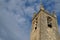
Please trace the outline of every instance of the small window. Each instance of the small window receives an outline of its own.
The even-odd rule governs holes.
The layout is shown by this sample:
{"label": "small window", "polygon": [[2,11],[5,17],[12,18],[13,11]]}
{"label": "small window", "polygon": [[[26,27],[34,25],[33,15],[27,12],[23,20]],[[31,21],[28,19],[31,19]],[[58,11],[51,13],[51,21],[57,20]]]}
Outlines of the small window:
{"label": "small window", "polygon": [[48,17],[47,19],[47,23],[48,27],[52,28],[52,22],[50,21],[52,21],[51,17]]}
{"label": "small window", "polygon": [[48,23],[48,27],[52,28],[52,24],[50,23],[49,25]]}
{"label": "small window", "polygon": [[37,19],[39,18],[36,18],[35,24],[35,28],[34,28],[36,31],[38,22]]}
{"label": "small window", "polygon": [[36,20],[38,19],[37,17]]}
{"label": "small window", "polygon": [[37,28],[38,27],[35,27],[35,31]]}

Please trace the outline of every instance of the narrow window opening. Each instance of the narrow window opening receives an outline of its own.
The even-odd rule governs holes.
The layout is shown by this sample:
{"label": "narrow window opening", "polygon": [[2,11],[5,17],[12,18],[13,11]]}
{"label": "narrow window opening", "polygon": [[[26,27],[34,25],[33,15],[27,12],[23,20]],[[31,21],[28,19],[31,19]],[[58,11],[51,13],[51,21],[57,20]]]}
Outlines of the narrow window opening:
{"label": "narrow window opening", "polygon": [[48,24],[48,27],[52,28],[52,24]]}
{"label": "narrow window opening", "polygon": [[35,27],[35,31],[37,28],[38,27]]}
{"label": "narrow window opening", "polygon": [[38,19],[37,17],[36,20]]}
{"label": "narrow window opening", "polygon": [[52,21],[51,17],[48,17],[47,19],[47,23],[48,27],[52,28],[52,24],[51,21]]}
{"label": "narrow window opening", "polygon": [[37,22],[38,18],[36,18],[35,25],[35,29],[34,27],[35,31],[37,28],[38,20]]}

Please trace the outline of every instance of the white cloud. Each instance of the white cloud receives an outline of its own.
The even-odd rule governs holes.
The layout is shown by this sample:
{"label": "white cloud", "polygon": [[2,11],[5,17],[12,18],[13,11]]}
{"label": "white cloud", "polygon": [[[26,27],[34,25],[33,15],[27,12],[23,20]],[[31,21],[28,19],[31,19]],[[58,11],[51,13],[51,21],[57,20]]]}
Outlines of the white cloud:
{"label": "white cloud", "polygon": [[[0,25],[1,30],[0,28],[0,31],[1,33],[0,34],[1,36],[0,37],[4,39],[5,40],[29,40],[29,32],[28,32],[30,28],[30,25],[29,20],[25,20],[28,19],[24,17],[25,15],[24,16],[24,12],[27,12],[25,14],[27,14],[31,17],[33,14],[32,13],[36,11],[32,8],[31,7],[25,8],[25,4],[24,6],[25,1],[19,0],[10,0],[9,3],[5,3],[5,1],[3,0],[0,1],[1,3],[0,12],[0,16],[1,22],[0,24],[2,23],[2,25]],[[19,22],[20,25],[18,25]],[[25,9],[27,10],[24,10]],[[30,10],[29,11],[29,9],[30,9]],[[32,11],[32,12],[31,13],[31,11]],[[15,13],[16,13],[16,14],[15,15]]]}
{"label": "white cloud", "polygon": [[[21,25],[19,28],[17,20],[14,18],[16,17],[11,14],[5,13],[7,14],[2,13],[2,15],[0,12],[0,16],[1,22],[3,25],[0,25],[0,28],[2,27],[4,28],[0,29],[0,33],[1,32],[3,34],[0,34],[1,35],[0,38],[1,36],[5,37],[6,35],[6,39],[4,38],[2,39],[9,40],[7,39],[16,40],[21,40],[19,39],[23,40],[26,39],[24,40],[28,40],[28,37],[25,29],[23,28],[21,28]],[[23,22],[24,23],[22,20],[21,24]],[[13,39],[11,39],[12,36]],[[1,20],[1,18],[2,18],[2,19]],[[3,21],[3,19],[4,19],[4,20]],[[9,39],[9,37],[10,37],[10,38]]]}
{"label": "white cloud", "polygon": [[31,18],[33,15],[33,14],[35,11],[33,7],[29,7],[25,9],[24,9],[26,14],[30,16]]}
{"label": "white cloud", "polygon": [[[32,3],[38,0],[28,0],[28,1],[32,6],[29,6],[27,7],[25,6],[25,4],[27,0],[11,0],[7,3],[5,2],[5,0],[0,0],[0,18],[1,20],[0,20],[0,32],[2,32],[0,33],[0,37],[3,38],[4,40],[29,40],[29,35],[30,33],[29,32],[30,32],[30,26],[31,26],[30,20],[29,19],[30,19],[29,17],[32,17],[33,13],[36,12],[36,10],[39,11],[40,5],[39,3],[35,3],[34,5],[31,4]],[[35,9],[37,9],[35,10]]]}

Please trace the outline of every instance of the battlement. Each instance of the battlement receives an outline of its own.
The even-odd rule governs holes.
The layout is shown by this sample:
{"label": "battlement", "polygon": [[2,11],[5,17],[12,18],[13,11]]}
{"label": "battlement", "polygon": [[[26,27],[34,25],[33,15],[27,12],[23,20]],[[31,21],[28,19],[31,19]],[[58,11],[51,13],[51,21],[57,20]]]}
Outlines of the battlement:
{"label": "battlement", "polygon": [[55,18],[57,18],[56,13],[55,15],[55,11],[54,11],[51,13],[50,13],[46,10],[40,9],[38,13],[34,13],[34,15],[32,20],[42,11],[46,14],[47,14]]}

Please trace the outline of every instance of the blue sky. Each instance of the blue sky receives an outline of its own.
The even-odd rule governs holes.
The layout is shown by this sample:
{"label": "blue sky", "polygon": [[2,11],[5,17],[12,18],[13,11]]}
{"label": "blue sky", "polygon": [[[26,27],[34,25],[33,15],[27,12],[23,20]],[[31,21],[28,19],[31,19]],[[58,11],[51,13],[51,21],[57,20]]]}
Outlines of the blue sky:
{"label": "blue sky", "polygon": [[[0,40],[30,40],[30,35],[31,23],[33,15],[34,11],[35,12],[37,13],[40,9],[40,0],[0,0]],[[49,10],[47,11],[52,12],[54,9],[56,12],[56,13],[58,21],[59,33],[60,31],[60,2],[59,4],[60,0],[42,0],[44,6],[46,10]],[[59,3],[56,3],[57,2]]]}

